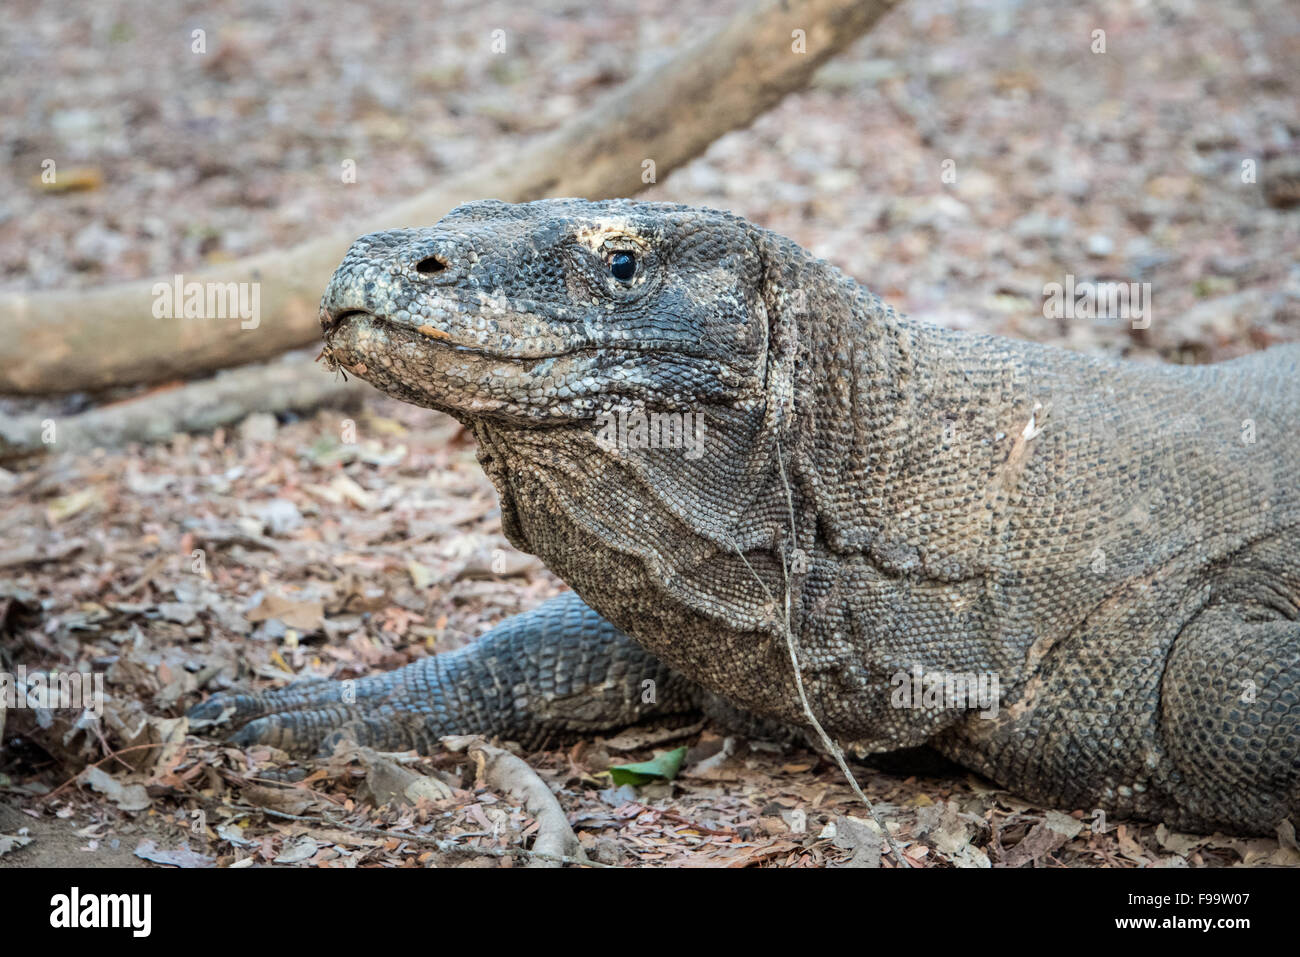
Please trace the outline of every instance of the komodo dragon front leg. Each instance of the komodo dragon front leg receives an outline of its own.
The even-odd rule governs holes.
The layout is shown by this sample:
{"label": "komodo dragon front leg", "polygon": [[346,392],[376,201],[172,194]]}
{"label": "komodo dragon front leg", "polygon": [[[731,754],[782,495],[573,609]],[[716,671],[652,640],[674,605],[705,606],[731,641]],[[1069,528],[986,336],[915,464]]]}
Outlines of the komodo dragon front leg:
{"label": "komodo dragon front leg", "polygon": [[268,744],[293,753],[329,753],[341,736],[380,750],[436,750],[440,736],[471,733],[499,736],[532,747],[632,725],[650,719],[670,719],[707,709],[712,696],[666,667],[570,592],[507,620],[471,644],[456,651],[424,658],[397,670],[352,681],[305,681],[262,694],[220,693],[191,709],[190,719],[243,724],[231,739],[237,745]]}

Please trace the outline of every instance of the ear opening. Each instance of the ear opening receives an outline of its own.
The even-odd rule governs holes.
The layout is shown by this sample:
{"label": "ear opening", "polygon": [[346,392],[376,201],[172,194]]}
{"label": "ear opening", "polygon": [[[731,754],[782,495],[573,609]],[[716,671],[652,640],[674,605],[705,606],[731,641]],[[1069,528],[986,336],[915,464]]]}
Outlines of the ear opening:
{"label": "ear opening", "polygon": [[809,318],[809,292],[801,278],[807,279],[806,253],[791,241],[754,226],[750,237],[757,247],[762,269],[759,301],[764,313],[762,317],[766,335],[764,389],[767,409],[765,424],[770,434],[783,440],[783,446],[790,448],[793,443],[785,440],[792,431],[796,414],[797,371],[802,330]]}

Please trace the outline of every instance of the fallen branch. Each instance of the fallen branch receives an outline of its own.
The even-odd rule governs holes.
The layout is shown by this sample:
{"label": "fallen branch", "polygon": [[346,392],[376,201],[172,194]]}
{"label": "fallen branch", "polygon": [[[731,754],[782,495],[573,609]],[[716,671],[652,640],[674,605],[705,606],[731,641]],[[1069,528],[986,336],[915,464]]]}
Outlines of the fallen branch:
{"label": "fallen branch", "polygon": [[568,822],[567,816],[552,791],[528,764],[508,751],[488,744],[478,736],[451,736],[443,739],[443,744],[453,751],[463,750],[475,761],[478,779],[494,788],[505,792],[521,802],[539,824],[532,850],[540,856],[528,867],[558,866],[558,861],[571,859],[586,864],[586,858],[581,845]]}
{"label": "fallen branch", "polygon": [[647,75],[635,79],[524,151],[513,149],[499,162],[465,174],[364,220],[287,250],[277,250],[186,274],[183,281],[208,284],[253,283],[260,297],[259,320],[154,318],[155,285],[173,286],[173,275],[81,291],[51,291],[0,295],[0,393],[47,394],[186,378],[202,372],[269,357],[318,339],[318,305],[322,289],[352,241],[360,234],[378,229],[432,224],[461,202],[489,197],[517,202],[549,196],[581,196],[594,199],[634,194],[644,187],[643,162],[653,160],[659,178],[697,155],[722,134],[746,125],[789,93],[805,85],[817,67],[872,27],[898,0],[760,0]]}
{"label": "fallen branch", "polygon": [[177,432],[203,432],[237,422],[254,412],[274,413],[284,411],[307,412],[324,405],[338,405],[356,401],[372,387],[358,379],[347,380],[317,364],[306,354],[287,357],[280,361],[219,372],[215,377],[153,392],[63,418],[38,415],[13,416],[0,421],[0,462],[42,453],[119,447],[128,443],[168,440]]}

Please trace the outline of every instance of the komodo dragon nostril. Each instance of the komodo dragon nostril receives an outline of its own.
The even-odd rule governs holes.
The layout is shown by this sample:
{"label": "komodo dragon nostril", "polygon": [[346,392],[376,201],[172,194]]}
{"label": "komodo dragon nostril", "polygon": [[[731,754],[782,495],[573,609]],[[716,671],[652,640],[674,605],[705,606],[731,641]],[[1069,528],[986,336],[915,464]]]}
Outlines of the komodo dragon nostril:
{"label": "komodo dragon nostril", "polygon": [[421,274],[434,274],[443,271],[449,267],[449,263],[445,258],[435,255],[427,257],[416,264],[416,271]]}

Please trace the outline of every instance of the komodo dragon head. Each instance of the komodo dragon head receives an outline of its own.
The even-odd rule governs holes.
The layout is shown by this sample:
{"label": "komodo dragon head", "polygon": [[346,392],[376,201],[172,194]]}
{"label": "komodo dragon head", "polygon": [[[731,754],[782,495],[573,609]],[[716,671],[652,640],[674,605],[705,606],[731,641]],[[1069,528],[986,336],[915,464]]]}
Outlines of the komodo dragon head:
{"label": "komodo dragon head", "polygon": [[[489,200],[459,206],[433,227],[373,233],[354,242],[324,294],[321,313],[327,359],[397,398],[450,413],[468,426],[479,442],[479,458],[501,493],[505,530],[511,541],[556,566],[573,544],[546,546],[556,531],[540,527],[558,508],[587,530],[619,524],[640,541],[615,543],[642,552],[647,524],[666,527],[674,517],[687,524],[662,545],[678,551],[700,535],[733,551],[748,506],[772,488],[771,450],[782,433],[795,363],[772,319],[783,311],[772,265],[808,258],[798,247],[729,213],[667,204],[561,199],[515,205]],[[653,443],[626,416],[667,414]],[[639,511],[636,522],[623,512],[631,504]]]}
{"label": "komodo dragon head", "polygon": [[762,296],[764,263],[756,229],[738,218],[718,211],[623,201],[548,200],[519,205],[486,200],[459,206],[433,227],[376,232],[356,240],[329,284],[321,308],[328,356],[336,363],[394,396],[468,420],[489,420],[520,425],[558,425],[592,421],[597,413],[620,405],[639,404],[685,409],[702,403],[744,407],[761,401],[766,375],[768,311]]}

